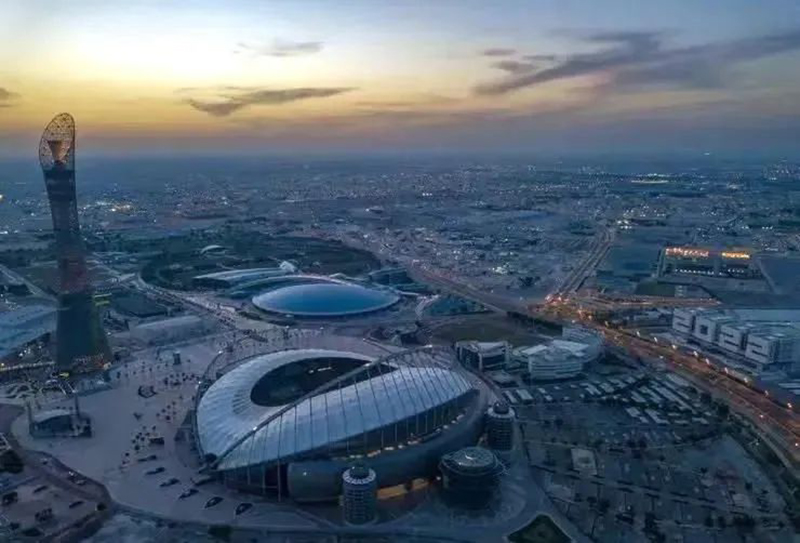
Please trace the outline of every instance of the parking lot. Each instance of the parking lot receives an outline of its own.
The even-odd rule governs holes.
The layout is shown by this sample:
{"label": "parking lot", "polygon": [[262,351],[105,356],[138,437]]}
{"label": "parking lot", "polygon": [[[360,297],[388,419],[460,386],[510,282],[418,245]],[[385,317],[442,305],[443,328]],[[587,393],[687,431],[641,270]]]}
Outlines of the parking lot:
{"label": "parking lot", "polygon": [[784,541],[791,536],[781,498],[745,451],[725,432],[725,425],[715,406],[663,375],[641,373],[623,377],[586,379],[568,383],[529,386],[530,400],[516,403],[526,454],[538,482],[560,510],[586,534],[598,541],[646,541],[653,538],[666,540],[724,542],[742,533],[757,532],[759,541]]}

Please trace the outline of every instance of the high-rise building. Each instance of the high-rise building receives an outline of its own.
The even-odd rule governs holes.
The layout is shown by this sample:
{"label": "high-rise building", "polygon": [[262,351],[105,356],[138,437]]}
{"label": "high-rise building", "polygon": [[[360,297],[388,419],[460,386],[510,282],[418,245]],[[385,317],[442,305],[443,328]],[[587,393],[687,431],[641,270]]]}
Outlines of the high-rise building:
{"label": "high-rise building", "polygon": [[71,115],[63,113],[56,116],[45,128],[39,146],[39,157],[44,176],[52,217],[60,283],[56,338],[56,367],[58,371],[71,373],[92,371],[101,368],[111,361],[111,355],[106,336],[101,326],[94,300],[85,259],[85,248],[81,237],[77,210],[75,172],[75,124]]}

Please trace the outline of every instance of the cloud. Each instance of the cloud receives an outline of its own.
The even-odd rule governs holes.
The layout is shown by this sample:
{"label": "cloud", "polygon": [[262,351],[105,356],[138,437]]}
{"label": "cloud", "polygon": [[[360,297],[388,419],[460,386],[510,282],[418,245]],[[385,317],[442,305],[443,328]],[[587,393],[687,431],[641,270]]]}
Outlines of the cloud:
{"label": "cloud", "polygon": [[416,108],[423,107],[452,105],[458,103],[460,98],[430,93],[419,93],[409,95],[403,100],[388,101],[386,100],[362,100],[355,103],[356,106],[369,109],[400,108]]}
{"label": "cloud", "polygon": [[512,56],[516,53],[516,49],[506,48],[489,48],[481,51],[481,56],[492,57],[503,57]]}
{"label": "cloud", "polygon": [[508,59],[493,62],[490,66],[512,74],[520,74],[532,72],[537,68],[537,65],[531,62],[526,62]]}
{"label": "cloud", "polygon": [[527,55],[523,55],[522,59],[532,62],[552,62],[557,59],[557,55],[545,54],[531,54]]}
{"label": "cloud", "polygon": [[552,66],[530,72],[510,72],[509,77],[477,85],[474,90],[478,95],[500,95],[549,82],[584,76],[604,76],[606,89],[625,89],[666,85],[682,88],[701,88],[720,87],[725,84],[728,70],[733,65],[781,53],[800,50],[800,29],[789,32],[689,47],[668,47],[664,41],[664,34],[659,32],[604,32],[587,35],[582,38],[584,42],[605,46],[598,51],[571,55],[555,59]]}
{"label": "cloud", "polygon": [[[256,105],[279,105],[291,102],[316,98],[323,98],[330,97],[354,90],[353,88],[343,87],[317,87],[278,89],[257,89],[229,86],[223,86],[216,89],[216,98],[209,99],[185,98],[185,103],[198,110],[213,116],[227,116],[245,107]],[[187,92],[184,89],[179,89],[179,93]]]}
{"label": "cloud", "polygon": [[241,42],[238,44],[235,53],[243,53],[255,56],[286,57],[294,57],[314,54],[322,51],[323,47],[323,43],[319,41],[312,41],[300,42],[285,40],[275,40],[269,44],[252,44]]}
{"label": "cloud", "polygon": [[12,107],[11,102],[15,101],[20,95],[3,87],[0,87],[0,108]]}

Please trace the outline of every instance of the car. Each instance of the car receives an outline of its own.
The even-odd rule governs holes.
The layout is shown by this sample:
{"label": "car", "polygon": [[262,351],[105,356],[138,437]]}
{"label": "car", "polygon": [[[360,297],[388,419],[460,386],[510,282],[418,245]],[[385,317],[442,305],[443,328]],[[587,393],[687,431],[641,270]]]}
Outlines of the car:
{"label": "car", "polygon": [[179,479],[173,477],[163,482],[158,486],[163,487],[167,487],[172,486],[179,483]]}
{"label": "car", "polygon": [[149,470],[144,473],[147,475],[154,475],[162,473],[166,470],[165,469],[164,467],[159,466],[159,467],[154,468]]}
{"label": "car", "polygon": [[205,508],[209,508],[213,507],[217,505],[224,500],[222,498],[218,496],[214,496],[207,501],[204,507]]}
{"label": "car", "polygon": [[4,506],[12,504],[18,501],[18,495],[17,491],[10,491],[2,496],[2,500],[0,502]]}
{"label": "car", "polygon": [[137,459],[138,462],[147,462],[156,460],[159,457],[155,454],[152,454],[147,456]]}
{"label": "car", "polygon": [[243,502],[238,505],[235,510],[235,515],[239,515],[244,513],[253,507],[253,503]]}
{"label": "car", "polygon": [[188,488],[181,493],[178,498],[180,499],[184,499],[192,496],[198,493],[199,491],[198,489],[194,488]]}
{"label": "car", "polygon": [[71,509],[73,509],[79,507],[84,504],[84,501],[82,500],[77,500],[69,504],[68,508]]}
{"label": "car", "polygon": [[83,486],[86,484],[87,480],[79,477],[76,477],[73,481],[74,484],[78,486]]}
{"label": "car", "polygon": [[32,493],[35,494],[39,493],[49,488],[49,486],[47,485],[42,485],[35,488]]}

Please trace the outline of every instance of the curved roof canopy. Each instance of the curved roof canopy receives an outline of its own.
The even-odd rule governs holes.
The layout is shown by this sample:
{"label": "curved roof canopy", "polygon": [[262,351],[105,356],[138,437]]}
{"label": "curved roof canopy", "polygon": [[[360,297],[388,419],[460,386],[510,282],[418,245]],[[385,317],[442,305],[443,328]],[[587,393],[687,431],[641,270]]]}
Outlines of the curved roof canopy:
{"label": "curved roof canopy", "polygon": [[359,354],[325,350],[294,350],[259,356],[231,371],[213,384],[201,399],[197,413],[198,436],[204,453],[219,456],[218,468],[227,469],[267,463],[322,448],[404,420],[466,395],[474,388],[467,379],[453,371],[437,367],[399,366],[387,373],[374,372],[368,379],[343,381],[334,387],[322,387],[288,406],[264,406],[253,403],[251,393],[254,385],[276,368],[315,358],[350,359],[369,361],[368,357]]}

